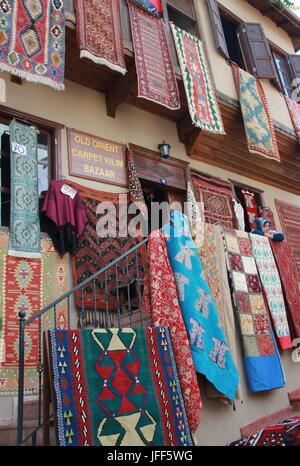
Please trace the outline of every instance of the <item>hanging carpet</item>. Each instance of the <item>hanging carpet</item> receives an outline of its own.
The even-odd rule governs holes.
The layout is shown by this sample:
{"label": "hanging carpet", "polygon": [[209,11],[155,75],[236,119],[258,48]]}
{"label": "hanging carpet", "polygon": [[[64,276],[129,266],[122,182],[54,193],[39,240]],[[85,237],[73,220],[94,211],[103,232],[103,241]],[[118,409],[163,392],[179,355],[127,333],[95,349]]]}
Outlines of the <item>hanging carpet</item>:
{"label": "hanging carpet", "polygon": [[138,5],[143,8],[150,13],[156,15],[154,16],[162,17],[163,13],[163,9],[161,0],[131,0]]}
{"label": "hanging carpet", "polygon": [[[127,214],[129,198],[128,194],[114,194],[94,190],[69,182],[72,187],[78,191],[81,196],[87,219],[86,227],[78,242],[79,252],[72,259],[73,266],[74,286],[79,284],[135,246],[141,240],[127,235]],[[76,305],[78,309],[89,309],[116,310],[120,300],[119,289],[125,287],[142,278],[142,251],[138,250],[119,262],[117,267],[113,266],[95,280],[95,287],[93,282],[76,291]],[[104,212],[97,214],[97,206],[103,202]],[[111,236],[105,237],[99,237],[104,231],[110,232]]]}
{"label": "hanging carpet", "polygon": [[300,273],[300,207],[295,205],[284,202],[283,201],[275,200],[276,205],[282,229],[284,233],[295,258],[299,275]]}
{"label": "hanging carpet", "polygon": [[130,0],[128,0],[128,6],[130,14],[131,28],[135,57],[135,61],[138,81],[138,97],[146,99],[163,106],[171,110],[176,110],[180,108],[180,98],[169,46],[163,19],[160,19],[148,13],[143,9],[137,6]]}
{"label": "hanging carpet", "polygon": [[164,226],[163,231],[166,241],[170,264],[175,278],[179,300],[189,339],[196,371],[204,375],[215,387],[219,391],[232,401],[235,397],[239,381],[239,376],[231,355],[226,338],[219,324],[219,319],[215,304],[213,301],[211,292],[203,276],[203,271],[198,252],[191,237],[187,217],[179,212],[179,210],[171,213],[170,223]]}
{"label": "hanging carpet", "polygon": [[192,180],[197,202],[203,202],[205,221],[211,224],[215,224],[226,227],[233,228],[235,227],[235,219],[233,205],[233,201],[231,185],[230,183],[210,176],[194,172],[191,173]]}
{"label": "hanging carpet", "polygon": [[1,41],[0,70],[8,72],[28,81],[47,85],[57,90],[64,90],[65,32],[65,15],[64,0],[38,0],[34,1],[12,0],[0,1]]}
{"label": "hanging carpet", "polygon": [[191,119],[193,124],[202,130],[219,134],[225,134],[221,115],[216,96],[215,91],[207,63],[205,53],[201,40],[171,23],[171,27],[173,35],[184,83]]}
{"label": "hanging carpet", "polygon": [[298,140],[298,144],[300,144],[300,104],[286,96],[285,97],[286,103],[289,111],[292,122],[294,126],[295,132]]}
{"label": "hanging carpet", "polygon": [[99,65],[103,65],[124,75],[127,72],[124,55],[122,32],[119,5],[119,0],[75,0],[76,23],[77,39],[80,49],[80,57],[88,59]]}
{"label": "hanging carpet", "polygon": [[133,329],[129,328],[117,329],[76,330],[49,332],[51,367],[52,371],[58,440],[59,446],[191,446],[192,442],[168,330],[165,326],[145,329]]}
{"label": "hanging carpet", "polygon": [[[195,432],[200,422],[202,410],[202,402],[192,356],[188,338],[181,310],[178,299],[175,279],[169,262],[167,248],[165,240],[160,230],[156,230],[150,234],[147,247],[147,262],[149,269],[149,301],[146,306],[151,314],[152,322],[153,326],[167,326],[169,330],[181,387],[191,431]],[[145,298],[148,287],[145,285],[143,298]]]}
{"label": "hanging carpet", "polygon": [[255,230],[255,226],[254,222],[255,220],[258,216],[258,212],[254,193],[253,193],[246,191],[242,191],[243,196],[244,198],[249,224],[251,231]]}
{"label": "hanging carpet", "polygon": [[[69,258],[67,254],[62,260],[54,249],[50,240],[41,240],[41,260],[23,259],[6,255],[8,240],[7,235],[0,235],[0,272],[2,287],[0,295],[0,349],[0,395],[16,395],[18,390],[19,356],[18,348],[19,342],[19,320],[18,313],[26,310],[26,319],[31,317],[70,289],[69,276]],[[26,394],[34,394],[38,392],[39,374],[38,375],[39,356],[39,319],[26,326],[25,335],[25,371],[24,390]],[[66,301],[56,305],[56,316],[52,310],[44,314],[41,319],[41,330],[53,329],[55,321],[57,328],[63,329],[68,328],[68,311]]]}
{"label": "hanging carpet", "polygon": [[227,262],[227,266],[230,276],[233,302],[236,310],[241,335],[244,354],[244,363],[249,390],[253,392],[268,390],[282,387],[285,384],[284,375],[278,351],[269,321],[268,315],[256,266],[251,243],[248,233],[229,229],[224,229],[224,243],[226,250]]}
{"label": "hanging carpet", "polygon": [[10,237],[8,254],[12,256],[19,257],[36,259],[40,258],[40,231],[39,208],[38,175],[37,132],[36,128],[13,121],[9,125],[10,133],[10,160],[11,182],[10,215]]}
{"label": "hanging carpet", "polygon": [[248,147],[249,152],[263,156],[280,162],[280,156],[275,132],[271,116],[263,87],[259,79],[253,76],[241,69],[236,64],[232,64],[232,69],[237,92],[240,102],[244,123]]}

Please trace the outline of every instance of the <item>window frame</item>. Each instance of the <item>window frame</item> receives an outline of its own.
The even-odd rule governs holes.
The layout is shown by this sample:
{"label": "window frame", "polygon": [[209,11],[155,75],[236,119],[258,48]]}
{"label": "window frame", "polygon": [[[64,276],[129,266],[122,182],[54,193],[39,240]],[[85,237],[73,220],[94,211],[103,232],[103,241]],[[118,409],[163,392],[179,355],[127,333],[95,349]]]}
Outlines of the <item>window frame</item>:
{"label": "window frame", "polygon": [[[232,187],[232,192],[235,198],[238,198],[236,188],[237,188],[242,191],[244,190],[247,191],[251,192],[255,195],[255,199],[257,204],[258,213],[259,213],[259,209],[260,207],[265,205],[264,198],[263,193],[264,195],[264,191],[258,188],[256,188],[235,180],[229,179],[230,182]],[[245,231],[250,232],[248,215],[243,201],[242,207],[243,205],[245,220]],[[259,203],[258,201],[259,198]]]}
{"label": "window frame", "polygon": [[283,95],[289,97],[285,92],[285,87],[283,83],[282,82],[278,68],[275,59],[274,54],[282,58],[283,59],[290,82],[290,86],[292,91],[293,91],[292,82],[293,78],[292,73],[288,60],[288,54],[274,43],[268,40],[274,62],[275,69],[277,74],[277,78],[273,82]]}

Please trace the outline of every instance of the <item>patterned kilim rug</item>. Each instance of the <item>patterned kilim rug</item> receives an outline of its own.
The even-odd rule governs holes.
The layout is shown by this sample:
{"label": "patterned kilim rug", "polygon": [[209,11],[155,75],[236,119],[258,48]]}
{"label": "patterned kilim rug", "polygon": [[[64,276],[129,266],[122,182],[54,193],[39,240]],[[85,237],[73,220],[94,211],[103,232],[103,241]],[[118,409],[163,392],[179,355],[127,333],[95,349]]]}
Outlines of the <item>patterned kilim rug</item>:
{"label": "patterned kilim rug", "polygon": [[299,274],[300,274],[300,207],[295,205],[284,202],[275,199],[276,206],[280,221],[282,229],[285,234],[295,258]]}
{"label": "patterned kilim rug", "polygon": [[104,65],[115,71],[117,71],[124,75],[126,72],[126,67],[124,54],[119,5],[119,0],[75,0],[77,37],[79,44],[81,58],[87,58],[100,65]]}
{"label": "patterned kilim rug", "polygon": [[175,44],[184,82],[187,99],[191,118],[194,125],[205,131],[221,134],[225,134],[222,119],[206,59],[205,52],[201,41],[193,35],[179,28],[171,23],[172,30]]}
{"label": "patterned kilim rug", "polygon": [[68,446],[190,446],[192,443],[168,329],[163,327],[145,329],[110,329],[57,331],[49,333],[52,379],[56,407],[55,412],[59,445]]}
{"label": "patterned kilim rug", "polygon": [[132,36],[135,55],[135,59],[138,81],[138,96],[156,103],[168,108],[171,110],[176,110],[180,108],[180,99],[170,51],[164,23],[163,19],[157,18],[128,0],[128,4],[130,15]]}
{"label": "patterned kilim rug", "polygon": [[236,310],[242,341],[244,352],[244,362],[248,385],[249,390],[253,392],[275,389],[284,386],[285,382],[282,368],[278,351],[269,321],[267,310],[262,291],[261,285],[253,255],[252,245],[248,233],[236,230],[224,229],[224,245],[226,250],[227,260],[227,266],[230,276],[233,302]]}
{"label": "patterned kilim rug", "polygon": [[130,196],[130,201],[135,204],[141,211],[145,216],[147,213],[147,208],[143,192],[141,185],[140,180],[137,173],[136,167],[132,153],[128,149],[127,154],[128,180],[128,185]]}
{"label": "patterned kilim rug", "polygon": [[[73,183],[68,183],[79,192],[85,209],[85,213],[88,220],[85,231],[78,241],[79,252],[72,258],[74,282],[74,287],[85,280],[136,245],[139,239],[128,236],[120,237],[127,227],[128,194],[121,195],[93,190]],[[107,306],[111,310],[116,310],[117,306],[119,289],[127,286],[129,277],[129,284],[135,282],[138,278],[142,279],[142,261],[141,252],[137,251],[137,258],[140,266],[137,268],[135,252],[118,263],[118,272],[114,266],[106,271],[106,277],[104,273],[95,280],[95,290],[92,282],[76,292],[76,306],[80,309],[96,309],[106,310]],[[102,202],[110,203],[116,209],[116,219],[111,209],[104,215],[96,214],[97,206]],[[104,229],[112,228],[112,237],[102,238],[97,235]]]}
{"label": "patterned kilim rug", "polygon": [[[18,311],[26,310],[26,318],[31,317],[70,289],[69,276],[69,258],[67,254],[62,260],[54,249],[51,241],[41,240],[42,260],[22,259],[6,255],[8,240],[7,235],[0,235],[0,278],[2,285],[2,290],[0,294],[0,395],[13,395],[17,393],[18,385],[18,360],[19,326]],[[39,319],[28,325],[25,336],[26,351],[25,355],[25,393],[30,395],[38,392],[38,375],[37,368],[39,361]],[[56,306],[56,327],[62,329],[68,327],[68,315],[66,302]],[[41,318],[41,328],[45,330],[52,329],[54,325],[54,314],[52,310]]]}
{"label": "patterned kilim rug", "polygon": [[10,150],[11,182],[11,196],[10,205],[11,209],[10,218],[10,237],[8,254],[15,257],[32,258],[40,258],[40,231],[39,208],[38,177],[37,133],[36,128],[30,127],[14,121],[10,124]]}
{"label": "patterned kilim rug", "polygon": [[240,68],[236,65],[232,63],[232,69],[238,96],[240,100],[241,109],[244,121],[248,147],[249,152],[263,156],[280,162],[280,156],[275,132],[271,116],[263,87],[259,79],[254,77]]}
{"label": "patterned kilim rug", "polygon": [[1,43],[0,70],[16,75],[26,80],[51,86],[57,90],[63,90],[65,50],[65,17],[64,0],[37,0],[33,1],[15,0],[5,0],[0,3]]}
{"label": "patterned kilim rug", "polygon": [[194,172],[192,172],[192,179],[196,200],[203,203],[205,220],[207,223],[216,224],[225,227],[234,228],[236,223],[234,213],[232,191],[230,183],[210,176]]}
{"label": "patterned kilim rug", "polygon": [[270,241],[271,246],[276,260],[278,270],[281,280],[286,300],[286,306],[290,323],[290,327],[293,338],[300,338],[300,289],[299,291],[300,278],[293,254],[287,240],[282,242]]}
{"label": "patterned kilim rug", "polygon": [[200,422],[202,411],[202,402],[195,369],[187,333],[178,299],[175,279],[169,261],[166,243],[161,231],[157,230],[150,234],[147,249],[147,263],[149,267],[149,285],[145,286],[143,298],[145,298],[143,310],[147,309],[151,316],[153,325],[158,326],[167,326],[169,329],[177,368],[182,391],[186,407],[189,424],[192,432],[195,432]]}
{"label": "patterned kilim rug", "polygon": [[293,123],[298,142],[300,145],[300,104],[295,101],[285,96],[285,98],[290,115],[291,119]]}
{"label": "patterned kilim rug", "polygon": [[292,345],[288,323],[283,295],[280,278],[270,244],[269,240],[267,237],[255,234],[250,234],[254,258],[258,269],[261,282],[265,293],[272,319],[274,329],[281,349],[288,349],[292,347]]}

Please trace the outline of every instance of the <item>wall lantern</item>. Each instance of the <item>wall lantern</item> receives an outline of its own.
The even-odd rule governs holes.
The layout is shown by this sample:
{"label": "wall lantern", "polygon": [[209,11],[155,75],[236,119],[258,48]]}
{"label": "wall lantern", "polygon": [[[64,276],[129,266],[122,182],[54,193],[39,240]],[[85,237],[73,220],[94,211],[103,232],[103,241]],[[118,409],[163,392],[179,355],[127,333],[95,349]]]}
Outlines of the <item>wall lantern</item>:
{"label": "wall lantern", "polygon": [[168,159],[170,155],[170,152],[171,146],[163,140],[163,142],[157,146],[160,152],[162,158],[164,159]]}

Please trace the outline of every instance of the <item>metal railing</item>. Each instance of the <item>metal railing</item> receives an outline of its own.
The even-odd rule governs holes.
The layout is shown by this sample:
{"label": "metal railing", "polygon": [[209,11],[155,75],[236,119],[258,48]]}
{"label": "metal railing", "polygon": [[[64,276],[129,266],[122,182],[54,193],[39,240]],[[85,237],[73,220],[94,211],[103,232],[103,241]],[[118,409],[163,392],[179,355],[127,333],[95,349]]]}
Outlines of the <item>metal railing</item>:
{"label": "metal railing", "polygon": [[[70,330],[70,297],[80,293],[81,297],[81,304],[80,309],[76,306],[79,312],[78,323],[79,328],[87,327],[98,328],[123,327],[146,326],[150,324],[150,315],[143,315],[142,306],[142,293],[144,281],[144,273],[147,273],[147,267],[143,267],[142,258],[142,250],[146,245],[148,237],[122,255],[48,305],[35,315],[27,319],[25,311],[19,311],[19,363],[18,386],[18,410],[17,433],[17,445],[22,446],[31,439],[31,444],[35,447],[37,440],[37,434],[47,421],[42,419],[42,377],[44,369],[42,359],[42,318],[46,313],[53,312],[54,320],[54,330],[57,329],[56,313],[58,305],[63,302],[67,302],[68,324]],[[24,389],[26,360],[25,353],[25,344],[26,330],[31,323],[38,321],[38,338],[39,343],[37,372],[38,376],[38,424],[29,435],[24,438]],[[85,304],[85,287],[91,284],[93,292],[92,308],[86,309]],[[113,272],[115,280],[115,294],[113,298],[113,310],[109,304],[112,297],[111,291],[108,286],[108,275]],[[100,308],[96,297],[100,276],[102,278],[104,297]],[[119,266],[122,261],[124,273],[124,260],[125,264],[126,284],[119,288]],[[130,276],[128,260],[129,255],[131,263],[130,270],[134,259],[135,272],[134,282]],[[122,304],[121,293],[124,299]]]}

